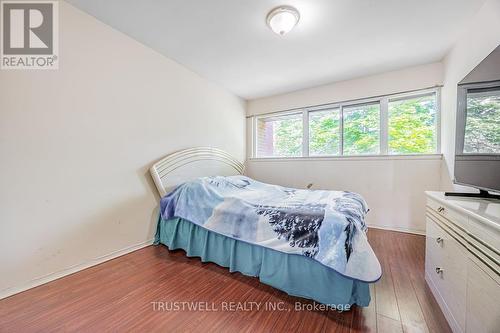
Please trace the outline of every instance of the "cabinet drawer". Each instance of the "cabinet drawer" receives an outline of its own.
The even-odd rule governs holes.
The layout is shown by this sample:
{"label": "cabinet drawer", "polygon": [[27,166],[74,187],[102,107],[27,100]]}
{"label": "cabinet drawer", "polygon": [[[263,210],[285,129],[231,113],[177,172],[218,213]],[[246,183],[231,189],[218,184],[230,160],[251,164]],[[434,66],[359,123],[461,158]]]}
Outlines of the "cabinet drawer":
{"label": "cabinet drawer", "polygon": [[443,268],[443,262],[444,250],[442,247],[442,243],[444,239],[444,231],[435,224],[431,219],[427,217],[426,220],[426,239],[425,270],[427,275],[432,281],[439,292],[442,296],[443,290],[443,279],[441,278],[441,274],[436,272],[436,268]]}
{"label": "cabinet drawer", "polygon": [[[432,264],[437,265],[441,264],[443,259],[443,253],[444,251],[442,246],[444,241],[445,233],[439,226],[428,217],[426,219],[426,261],[432,262]],[[431,276],[433,275],[433,272],[429,272]],[[435,267],[432,268],[434,271]]]}
{"label": "cabinet drawer", "polygon": [[468,223],[468,218],[462,214],[454,210],[448,206],[442,204],[437,201],[428,198],[427,202],[427,206],[431,208],[437,215],[445,218],[462,228],[466,230]]}
{"label": "cabinet drawer", "polygon": [[[467,264],[467,256],[466,249],[454,239],[430,218],[426,218],[426,270],[427,274],[432,280],[455,320],[462,330],[465,331],[467,272],[465,268]],[[441,273],[437,273],[436,269],[442,269]],[[441,238],[441,241],[436,241]]]}
{"label": "cabinet drawer", "polygon": [[475,263],[469,260],[467,268],[468,272],[467,289],[467,304],[468,308],[466,326],[467,324],[467,332],[482,333],[493,333],[500,332],[500,286],[497,282]]}

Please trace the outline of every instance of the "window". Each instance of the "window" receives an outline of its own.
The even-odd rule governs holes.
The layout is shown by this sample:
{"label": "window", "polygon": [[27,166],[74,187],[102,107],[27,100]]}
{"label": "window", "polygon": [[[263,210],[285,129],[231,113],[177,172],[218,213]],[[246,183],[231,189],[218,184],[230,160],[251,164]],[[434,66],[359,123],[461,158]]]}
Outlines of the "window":
{"label": "window", "polygon": [[257,123],[257,155],[260,157],[295,157],[302,156],[303,123],[302,118],[302,113],[272,117],[258,118]]}
{"label": "window", "polygon": [[339,155],[340,153],[340,108],[333,108],[332,109],[322,110],[309,112],[309,156]]}
{"label": "window", "polygon": [[343,109],[343,151],[344,155],[368,155],[378,154],[380,150],[380,105],[378,102],[371,104],[348,106]]}
{"label": "window", "polygon": [[[437,153],[439,149],[439,131],[438,127],[439,107],[439,89],[427,89],[410,93],[389,95],[362,100],[331,104],[254,117],[254,149],[256,157],[302,157],[384,155],[429,154]],[[472,142],[480,141],[482,148],[469,148],[475,151],[481,150],[486,151],[491,144],[498,149],[499,138],[479,137],[483,132],[479,129],[497,124],[484,110],[500,108],[500,97],[497,91],[482,92],[476,95],[470,94],[467,99],[468,107],[476,111],[467,119],[469,147],[472,147]]]}
{"label": "window", "polygon": [[467,105],[464,147],[463,152],[475,154],[496,154],[500,153],[500,86],[488,89],[469,90],[466,101]]}
{"label": "window", "polygon": [[390,154],[407,154],[430,153],[436,152],[437,139],[436,126],[436,100],[435,93],[423,95],[389,100],[388,107],[388,145]]}

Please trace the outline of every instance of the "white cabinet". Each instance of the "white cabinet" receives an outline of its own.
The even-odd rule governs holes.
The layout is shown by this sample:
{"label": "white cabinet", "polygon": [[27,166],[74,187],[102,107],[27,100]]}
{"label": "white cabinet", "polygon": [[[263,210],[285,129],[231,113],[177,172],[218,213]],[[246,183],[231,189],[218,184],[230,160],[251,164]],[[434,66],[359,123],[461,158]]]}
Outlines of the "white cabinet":
{"label": "white cabinet", "polygon": [[473,333],[488,332],[500,333],[500,202],[481,199],[446,198],[442,192],[427,192],[426,225],[426,243],[425,278],[451,327],[454,332],[469,332]]}
{"label": "white cabinet", "polygon": [[478,265],[469,259],[467,270],[468,274],[467,287],[467,307],[466,332],[500,332],[500,290],[499,283]]}

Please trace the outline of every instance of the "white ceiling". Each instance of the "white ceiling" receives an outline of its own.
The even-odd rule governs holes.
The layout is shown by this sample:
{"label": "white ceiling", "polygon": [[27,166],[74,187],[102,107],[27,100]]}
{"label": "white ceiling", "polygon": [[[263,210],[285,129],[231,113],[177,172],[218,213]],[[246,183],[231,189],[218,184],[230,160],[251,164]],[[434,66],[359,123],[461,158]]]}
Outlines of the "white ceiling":
{"label": "white ceiling", "polygon": [[[67,0],[72,4],[208,79],[216,82],[243,98],[251,99],[295,90],[313,86],[441,60],[468,22],[486,0],[242,0]],[[265,17],[269,10],[283,4],[295,6],[301,12],[301,19],[297,27],[284,37],[277,36],[265,25]]]}

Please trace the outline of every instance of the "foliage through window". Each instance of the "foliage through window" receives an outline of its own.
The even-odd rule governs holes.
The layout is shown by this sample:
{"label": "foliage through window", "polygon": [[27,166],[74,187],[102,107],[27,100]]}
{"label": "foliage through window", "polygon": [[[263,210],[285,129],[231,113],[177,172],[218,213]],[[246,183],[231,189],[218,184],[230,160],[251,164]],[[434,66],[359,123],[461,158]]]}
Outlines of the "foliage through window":
{"label": "foliage through window", "polygon": [[340,121],[340,108],[334,108],[332,109],[309,112],[309,156],[334,155],[332,156],[339,155],[340,151],[340,129],[339,125]]}
{"label": "foliage through window", "polygon": [[378,154],[380,149],[380,106],[378,102],[377,103],[361,105],[348,106],[343,109],[343,151],[344,155],[368,155]]}
{"label": "foliage through window", "polygon": [[[319,156],[349,156],[391,154],[395,155],[410,154],[429,154],[438,152],[438,134],[437,121],[439,112],[438,107],[438,89],[415,92],[411,94],[385,96],[362,101],[357,104],[350,102],[333,104],[322,107],[307,108],[289,113],[255,117],[255,157],[296,157]],[[474,110],[470,119],[470,142],[480,140],[484,147],[498,145],[500,141],[500,134],[494,138],[478,138],[477,126],[498,126],[499,121],[498,112],[494,113],[483,111],[500,107],[500,97],[497,90],[497,96],[469,98],[470,107]]]}
{"label": "foliage through window", "polygon": [[396,99],[388,102],[388,145],[390,154],[405,154],[434,153],[436,150],[437,139],[436,134],[436,101],[435,94],[428,94],[426,95]]}
{"label": "foliage through window", "polygon": [[297,157],[302,155],[302,138],[303,134],[302,119],[302,113],[275,117],[261,118],[257,120],[257,148],[258,156],[267,157]]}

